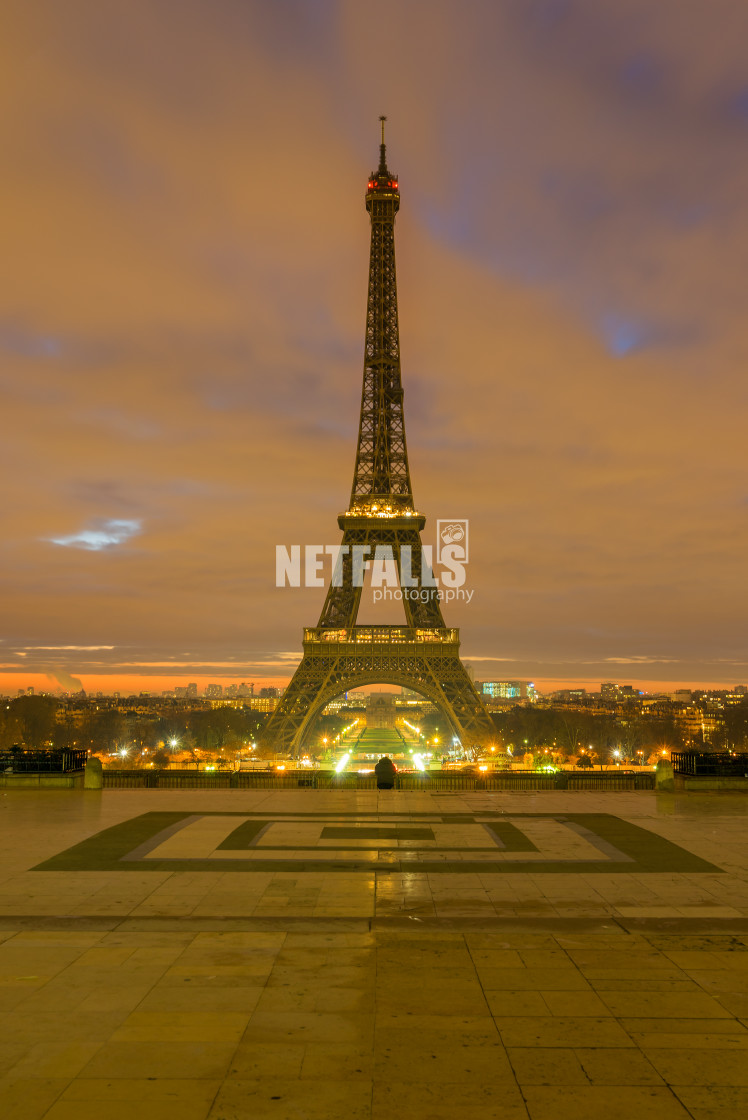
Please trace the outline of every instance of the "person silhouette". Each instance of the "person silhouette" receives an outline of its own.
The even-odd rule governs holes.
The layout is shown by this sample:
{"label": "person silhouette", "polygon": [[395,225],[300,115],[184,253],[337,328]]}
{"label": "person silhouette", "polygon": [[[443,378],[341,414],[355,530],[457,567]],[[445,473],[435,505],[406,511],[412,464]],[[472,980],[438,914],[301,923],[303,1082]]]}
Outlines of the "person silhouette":
{"label": "person silhouette", "polygon": [[395,776],[397,769],[395,765],[388,756],[383,756],[375,766],[374,770],[376,776],[378,789],[392,789],[394,786]]}

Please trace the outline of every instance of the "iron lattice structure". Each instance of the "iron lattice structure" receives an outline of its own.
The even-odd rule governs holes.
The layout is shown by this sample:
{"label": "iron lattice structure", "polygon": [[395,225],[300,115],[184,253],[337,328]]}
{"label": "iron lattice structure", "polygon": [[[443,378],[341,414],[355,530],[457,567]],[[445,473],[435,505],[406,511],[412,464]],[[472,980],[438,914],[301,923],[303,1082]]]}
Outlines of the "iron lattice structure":
{"label": "iron lattice structure", "polygon": [[[366,207],[372,221],[362,399],[357,451],[349,509],[337,518],[343,533],[341,551],[316,629],[305,630],[302,659],[260,741],[281,752],[298,753],[308,730],[327,703],[348,689],[370,683],[388,683],[413,689],[440,707],[464,743],[484,743],[494,735],[493,724],[459,657],[459,631],[445,627],[438,595],[423,553],[421,535],[426,520],[414,507],[405,436],[396,279],[394,226],[400,200],[397,177],[388,170],[383,131],[379,167],[368,179]],[[387,546],[410,593],[404,597],[405,627],[357,626],[363,580],[357,566],[363,556],[374,556],[378,546]]]}

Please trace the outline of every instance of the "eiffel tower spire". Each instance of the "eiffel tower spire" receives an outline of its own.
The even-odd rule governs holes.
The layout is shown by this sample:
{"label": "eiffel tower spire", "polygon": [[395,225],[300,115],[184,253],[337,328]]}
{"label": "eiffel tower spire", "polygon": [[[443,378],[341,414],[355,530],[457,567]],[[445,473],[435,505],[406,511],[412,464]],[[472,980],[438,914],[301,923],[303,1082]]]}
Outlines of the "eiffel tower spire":
{"label": "eiffel tower spire", "polygon": [[[395,261],[394,225],[400,202],[398,178],[387,167],[384,125],[383,116],[379,168],[369,176],[365,199],[371,225],[369,277],[367,299],[362,400],[353,483],[349,508],[337,518],[344,539],[317,627],[305,630],[303,658],[260,740],[277,750],[299,751],[314,721],[327,703],[351,687],[372,683],[400,684],[416,691],[441,708],[457,734],[473,743],[489,741],[495,732],[489,716],[459,657],[459,631],[445,627],[437,587],[420,539],[426,518],[414,508],[404,428]],[[397,567],[406,626],[359,626],[357,620],[367,562],[386,552]]]}
{"label": "eiffel tower spire", "polygon": [[371,219],[370,257],[365,339],[364,371],[359,433],[350,507],[350,512],[370,513],[386,508],[395,511],[414,510],[407,455],[403,414],[395,256],[394,224],[400,203],[398,180],[387,168],[384,134],[385,117],[381,117],[382,131],[379,168],[370,175],[367,186],[366,207]]}
{"label": "eiffel tower spire", "polygon": [[444,627],[436,586],[431,583],[429,563],[424,560],[420,533],[426,521],[414,508],[405,435],[400,355],[394,228],[400,201],[398,178],[387,167],[384,127],[385,117],[380,117],[382,132],[379,168],[368,177],[365,201],[371,228],[361,407],[355,467],[349,509],[339,517],[339,524],[344,533],[338,578],[331,583],[318,626],[335,628],[355,626],[362,592],[362,580],[355,570],[355,547],[375,549],[377,545],[389,546],[401,574],[403,569],[403,547],[407,547],[407,574],[416,593],[403,600],[407,626]]}
{"label": "eiffel tower spire", "polygon": [[379,175],[384,176],[389,176],[389,172],[386,165],[386,155],[385,134],[385,130],[384,126],[387,119],[387,116],[380,116],[381,128],[380,161],[378,172]]}

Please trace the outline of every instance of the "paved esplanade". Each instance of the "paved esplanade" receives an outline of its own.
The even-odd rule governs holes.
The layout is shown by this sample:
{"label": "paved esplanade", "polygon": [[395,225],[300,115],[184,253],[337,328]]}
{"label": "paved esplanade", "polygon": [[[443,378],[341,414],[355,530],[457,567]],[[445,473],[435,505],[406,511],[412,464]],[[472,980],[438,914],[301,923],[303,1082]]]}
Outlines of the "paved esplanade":
{"label": "paved esplanade", "polygon": [[740,795],[426,793],[302,791],[17,791],[2,797],[2,888],[0,892],[0,1113],[5,1120],[258,1118],[340,1120],[411,1118],[628,1120],[738,1117],[748,1109],[748,799]]}

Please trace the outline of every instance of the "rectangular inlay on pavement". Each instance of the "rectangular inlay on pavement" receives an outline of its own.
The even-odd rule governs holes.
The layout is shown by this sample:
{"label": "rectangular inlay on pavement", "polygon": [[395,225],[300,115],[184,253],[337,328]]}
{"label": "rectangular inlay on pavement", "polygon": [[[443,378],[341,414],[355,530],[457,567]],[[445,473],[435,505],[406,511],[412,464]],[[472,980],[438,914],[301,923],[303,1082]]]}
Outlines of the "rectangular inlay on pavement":
{"label": "rectangular inlay on pavement", "polygon": [[471,874],[570,873],[720,872],[720,868],[653,832],[608,813],[490,813],[425,815],[422,823],[403,820],[403,814],[362,814],[330,813],[283,812],[271,818],[258,812],[147,812],[106,829],[38,864],[33,871],[113,870],[196,871],[390,872]]}
{"label": "rectangular inlay on pavement", "polygon": [[322,827],[320,835],[322,839],[362,839],[381,840],[394,839],[417,840],[436,840],[432,828],[425,828],[398,826],[391,827],[365,826],[358,827],[331,825]]}

